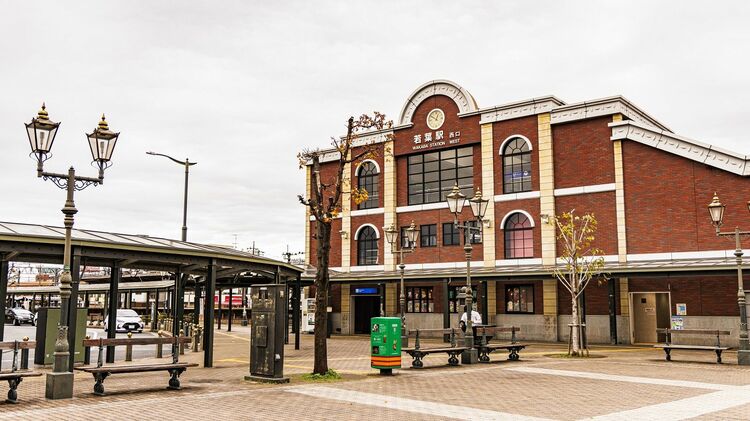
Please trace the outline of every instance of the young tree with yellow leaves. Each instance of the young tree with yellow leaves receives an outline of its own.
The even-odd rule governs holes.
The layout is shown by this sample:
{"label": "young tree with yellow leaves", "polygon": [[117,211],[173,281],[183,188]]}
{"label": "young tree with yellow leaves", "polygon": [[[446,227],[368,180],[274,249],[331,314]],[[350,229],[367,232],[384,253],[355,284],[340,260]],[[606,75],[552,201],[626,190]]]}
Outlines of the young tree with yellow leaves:
{"label": "young tree with yellow leaves", "polygon": [[[316,257],[316,274],[314,284],[316,291],[316,304],[314,338],[314,366],[313,373],[323,375],[328,372],[327,355],[327,300],[329,293],[329,266],[332,222],[341,212],[342,193],[349,192],[354,202],[358,205],[368,199],[368,191],[352,187],[348,181],[350,174],[343,174],[347,164],[356,163],[377,154],[374,144],[355,145],[355,142],[363,132],[384,130],[392,127],[392,121],[386,121],[385,115],[375,111],[372,116],[365,114],[356,119],[349,117],[346,136],[342,138],[332,138],[333,150],[305,150],[299,153],[300,168],[311,165],[311,197],[298,196],[300,203],[308,208],[315,221]],[[335,174],[325,181],[321,175],[321,157],[332,153],[339,157],[332,165],[336,166]]]}
{"label": "young tree with yellow leaves", "polygon": [[580,305],[579,298],[591,280],[597,276],[601,276],[604,265],[603,251],[592,246],[597,228],[597,221],[593,214],[586,214],[582,216],[574,215],[576,211],[572,210],[550,218],[550,222],[556,225],[558,244],[562,246],[554,270],[555,276],[571,295],[572,313],[571,347],[569,354],[573,356],[582,356],[583,341]]}

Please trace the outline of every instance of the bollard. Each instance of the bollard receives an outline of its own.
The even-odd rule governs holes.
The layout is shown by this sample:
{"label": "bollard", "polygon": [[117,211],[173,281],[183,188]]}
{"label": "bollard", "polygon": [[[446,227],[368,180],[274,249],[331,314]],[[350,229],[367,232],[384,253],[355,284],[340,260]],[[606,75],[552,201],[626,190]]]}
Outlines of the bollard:
{"label": "bollard", "polygon": [[[21,369],[24,370],[28,370],[29,366],[29,350],[28,348],[24,348],[21,352]],[[22,338],[24,342],[28,342],[30,338],[26,336]]]}
{"label": "bollard", "polygon": [[193,325],[192,334],[192,340],[193,338],[192,345],[192,349],[193,353],[198,351],[198,340],[197,329],[197,325]]}
{"label": "bollard", "polygon": [[[133,344],[129,343],[126,346],[126,354],[125,361],[129,362],[132,361],[132,345]],[[128,335],[128,339],[132,339],[132,332],[128,332],[127,337]]]}
{"label": "bollard", "polygon": [[[157,345],[156,352],[156,358],[163,358],[163,345],[162,343],[158,343]],[[162,331],[158,331],[158,337],[161,338],[162,336]]]}
{"label": "bollard", "polygon": [[[85,346],[84,349],[84,365],[89,365],[90,363],[90,353],[91,349],[89,346]],[[86,340],[89,340],[91,336],[87,335],[85,337]]]}
{"label": "bollard", "polygon": [[181,340],[184,336],[184,330],[182,329],[180,329],[178,338],[179,344],[179,353],[180,355],[184,355],[185,353],[185,343]]}

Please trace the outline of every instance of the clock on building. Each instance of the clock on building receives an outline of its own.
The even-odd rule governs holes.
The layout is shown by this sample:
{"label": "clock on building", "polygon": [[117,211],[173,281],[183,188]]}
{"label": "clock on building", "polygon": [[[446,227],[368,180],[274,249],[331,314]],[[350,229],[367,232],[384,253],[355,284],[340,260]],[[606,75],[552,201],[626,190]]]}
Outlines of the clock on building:
{"label": "clock on building", "polygon": [[435,130],[439,129],[443,125],[445,118],[444,112],[440,109],[433,109],[428,113],[427,118],[427,124],[430,129]]}

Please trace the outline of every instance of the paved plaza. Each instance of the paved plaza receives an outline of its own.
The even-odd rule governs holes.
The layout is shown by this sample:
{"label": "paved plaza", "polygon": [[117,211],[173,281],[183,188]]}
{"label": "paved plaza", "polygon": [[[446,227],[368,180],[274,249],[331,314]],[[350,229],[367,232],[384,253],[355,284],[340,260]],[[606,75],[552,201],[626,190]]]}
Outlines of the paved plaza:
{"label": "paved plaza", "polygon": [[[0,404],[0,419],[154,419],[158,418],[209,419],[380,419],[419,420],[423,419],[522,420],[554,419],[559,420],[594,419],[609,420],[676,419],[748,419],[750,415],[750,369],[735,366],[736,354],[728,352],[725,365],[716,365],[710,353],[678,352],[671,363],[664,362],[661,350],[635,347],[593,347],[592,358],[584,360],[561,358],[565,346],[554,344],[532,344],[523,352],[519,362],[506,361],[504,355],[492,353],[492,362],[473,366],[447,367],[443,355],[427,356],[424,370],[404,369],[391,377],[381,376],[369,368],[369,337],[334,337],[329,343],[330,366],[344,375],[340,382],[312,383],[302,380],[300,374],[311,371],[313,360],[312,336],[303,334],[300,351],[287,346],[285,372],[292,380],[290,384],[280,386],[245,382],[242,377],[248,372],[249,330],[237,327],[234,332],[216,331],[215,368],[188,370],[183,376],[183,388],[179,391],[166,391],[167,377],[165,373],[114,375],[105,381],[107,396],[99,397],[92,394],[93,378],[77,372],[73,400],[49,401],[44,399],[44,377],[25,380],[19,387],[19,405]],[[187,352],[184,361],[202,362],[202,355]]]}

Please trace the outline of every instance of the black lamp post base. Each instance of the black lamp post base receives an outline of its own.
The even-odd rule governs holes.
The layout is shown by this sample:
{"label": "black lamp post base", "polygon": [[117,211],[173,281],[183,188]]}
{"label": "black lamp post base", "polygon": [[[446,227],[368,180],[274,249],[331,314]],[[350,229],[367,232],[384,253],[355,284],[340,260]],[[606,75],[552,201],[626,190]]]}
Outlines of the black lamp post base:
{"label": "black lamp post base", "polygon": [[461,355],[461,363],[464,364],[476,364],[479,362],[478,358],[478,354],[477,349],[474,348],[463,351]]}
{"label": "black lamp post base", "polygon": [[74,377],[73,373],[69,372],[57,373],[53,372],[46,375],[46,384],[45,397],[48,399],[71,399],[73,394],[73,383]]}
{"label": "black lamp post base", "polygon": [[738,365],[750,366],[750,350],[738,350]]}

